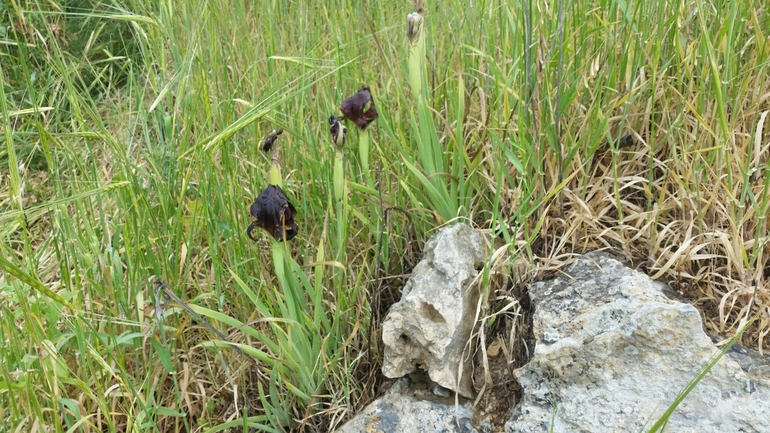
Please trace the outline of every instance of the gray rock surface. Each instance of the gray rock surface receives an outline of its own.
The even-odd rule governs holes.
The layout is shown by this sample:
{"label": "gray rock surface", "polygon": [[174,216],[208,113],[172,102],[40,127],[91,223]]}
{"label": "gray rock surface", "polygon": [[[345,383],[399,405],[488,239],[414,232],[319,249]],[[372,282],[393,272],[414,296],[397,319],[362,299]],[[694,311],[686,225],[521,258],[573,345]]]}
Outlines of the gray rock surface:
{"label": "gray rock surface", "polygon": [[429,239],[424,248],[424,257],[414,270],[403,291],[401,300],[392,306],[383,323],[384,358],[382,371],[388,378],[398,378],[415,371],[418,366],[427,372],[433,381],[466,397],[472,397],[470,356],[463,357],[463,352],[474,323],[478,293],[469,287],[484,259],[485,241],[477,231],[463,223],[441,229]]}
{"label": "gray rock surface", "polygon": [[402,379],[388,391],[386,395],[376,400],[368,406],[351,420],[335,432],[340,433],[478,433],[471,423],[472,414],[469,403],[457,406],[436,401],[420,400],[408,395],[406,391],[408,379]]}
{"label": "gray rock surface", "polygon": [[[522,400],[514,410],[513,417],[505,426],[506,432],[548,432],[553,418],[554,432],[645,432],[668,407],[684,387],[718,350],[704,332],[698,311],[691,305],[668,299],[662,292],[662,284],[652,281],[645,275],[625,267],[617,260],[603,253],[590,253],[576,260],[564,274],[553,280],[535,284],[529,291],[535,309],[533,328],[536,344],[532,361],[515,372],[522,387]],[[748,375],[732,357],[724,356],[673,413],[666,428],[667,432],[770,432],[770,383],[765,376]]]}

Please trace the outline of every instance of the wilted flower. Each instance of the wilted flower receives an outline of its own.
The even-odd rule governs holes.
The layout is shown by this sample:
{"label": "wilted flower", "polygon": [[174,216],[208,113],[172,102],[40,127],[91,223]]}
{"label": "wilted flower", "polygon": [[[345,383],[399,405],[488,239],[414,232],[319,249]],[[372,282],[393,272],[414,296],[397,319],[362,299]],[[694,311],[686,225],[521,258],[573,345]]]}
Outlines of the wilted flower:
{"label": "wilted flower", "polygon": [[255,227],[259,227],[264,229],[277,240],[290,240],[298,234],[298,227],[295,221],[297,213],[295,208],[291,203],[280,187],[276,185],[268,185],[250,207],[250,213],[258,219],[248,227],[247,234],[252,240],[258,240],[251,234]]}
{"label": "wilted flower", "polygon": [[618,140],[618,148],[621,148],[633,146],[635,144],[635,140],[633,135],[626,135],[624,136]]}
{"label": "wilted flower", "polygon": [[340,123],[339,119],[334,116],[330,116],[329,122],[331,125],[330,131],[332,136],[332,140],[335,145],[340,148],[344,146],[347,132],[347,128]]}
{"label": "wilted flower", "polygon": [[359,128],[364,129],[372,122],[378,118],[378,114],[371,94],[367,86],[362,86],[360,90],[352,96],[343,101],[340,107],[344,117],[354,122]]}
{"label": "wilted flower", "polygon": [[603,141],[601,145],[603,149],[614,147],[617,147],[617,149],[620,149],[632,146],[635,144],[635,139],[633,135],[625,135],[615,141],[613,146],[607,140]]}
{"label": "wilted flower", "polygon": [[283,134],[283,129],[279,128],[278,130],[273,130],[269,133],[264,142],[262,149],[265,153],[266,152],[270,151],[273,145],[277,139],[279,135]]}

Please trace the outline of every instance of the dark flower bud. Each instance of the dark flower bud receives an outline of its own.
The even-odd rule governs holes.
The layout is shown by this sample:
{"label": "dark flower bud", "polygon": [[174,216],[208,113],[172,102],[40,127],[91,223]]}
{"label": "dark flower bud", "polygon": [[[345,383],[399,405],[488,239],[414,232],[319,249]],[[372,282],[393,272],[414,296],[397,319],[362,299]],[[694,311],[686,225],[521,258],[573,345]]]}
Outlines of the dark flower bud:
{"label": "dark flower bud", "polygon": [[357,93],[343,101],[340,107],[344,117],[355,123],[359,128],[364,129],[372,122],[378,118],[378,114],[371,94],[367,86],[363,86]]}
{"label": "dark flower bud", "polygon": [[422,18],[418,12],[413,12],[415,13],[410,13],[407,17],[407,35],[409,39],[412,43],[416,40],[419,35],[420,29],[421,31]]}
{"label": "dark flower bud", "polygon": [[265,230],[276,239],[286,241],[290,240],[296,236],[298,232],[298,227],[295,221],[297,213],[295,208],[291,203],[280,187],[276,185],[270,185],[263,190],[259,196],[250,207],[250,212],[257,220],[248,227],[247,234],[253,241],[257,240],[252,234],[255,227],[259,227]]}
{"label": "dark flower bud", "polygon": [[276,141],[279,135],[283,134],[283,129],[276,130],[272,130],[265,139],[262,149],[265,152],[269,152]]}
{"label": "dark flower bud", "polygon": [[330,119],[330,123],[332,123],[330,130],[332,136],[332,140],[335,146],[339,148],[344,147],[347,131],[346,127],[340,123],[340,121],[332,116]]}

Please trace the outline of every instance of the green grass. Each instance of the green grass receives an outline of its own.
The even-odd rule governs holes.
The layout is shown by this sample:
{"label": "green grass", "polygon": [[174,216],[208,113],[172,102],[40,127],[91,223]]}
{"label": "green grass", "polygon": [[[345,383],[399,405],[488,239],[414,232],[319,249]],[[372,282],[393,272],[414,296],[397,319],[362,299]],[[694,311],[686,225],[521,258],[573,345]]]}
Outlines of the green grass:
{"label": "green grass", "polygon": [[[425,4],[422,56],[406,37],[408,2],[278,1],[16,0],[0,4],[1,149],[0,155],[0,431],[141,431],[289,430],[324,431],[343,422],[377,393],[380,352],[378,321],[398,291],[397,278],[419,259],[419,248],[437,226],[461,219],[504,238],[511,258],[525,257],[526,271],[501,264],[511,280],[527,282],[588,249],[607,247],[682,291],[700,307],[711,331],[732,336],[744,319],[765,310],[742,337],[742,343],[761,349],[768,346],[770,187],[768,97],[770,15],[765,1],[685,0],[564,2],[563,38],[555,3],[452,0]],[[251,202],[268,183],[270,158],[259,150],[260,140],[278,126],[286,130],[279,140],[281,185],[297,209],[300,234],[285,246],[259,232],[256,244],[246,237]],[[338,153],[330,140],[328,117],[363,84],[370,86],[380,117],[363,136],[349,122],[346,148]],[[240,354],[175,304],[161,305],[162,321],[156,319],[155,279],[159,279],[258,363]],[[485,299],[495,299],[492,278],[484,278]],[[635,145],[619,148],[616,140],[630,133]]]}

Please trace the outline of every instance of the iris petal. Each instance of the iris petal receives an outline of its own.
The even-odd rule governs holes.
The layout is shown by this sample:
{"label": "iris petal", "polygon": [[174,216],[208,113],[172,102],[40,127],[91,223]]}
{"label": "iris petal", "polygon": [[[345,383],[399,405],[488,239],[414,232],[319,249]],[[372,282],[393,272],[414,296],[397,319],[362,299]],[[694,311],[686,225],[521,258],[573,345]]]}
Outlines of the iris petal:
{"label": "iris petal", "polygon": [[296,236],[298,232],[298,226],[295,220],[297,214],[296,209],[291,203],[280,187],[276,185],[270,185],[261,192],[250,208],[250,213],[258,220],[249,226],[247,233],[251,239],[256,240],[252,235],[252,232],[255,227],[260,227],[266,231],[277,240],[290,240]]}
{"label": "iris petal", "polygon": [[372,122],[378,118],[378,114],[371,94],[367,86],[363,86],[359,91],[342,102],[340,109],[344,116],[356,124],[359,128],[364,129]]}

